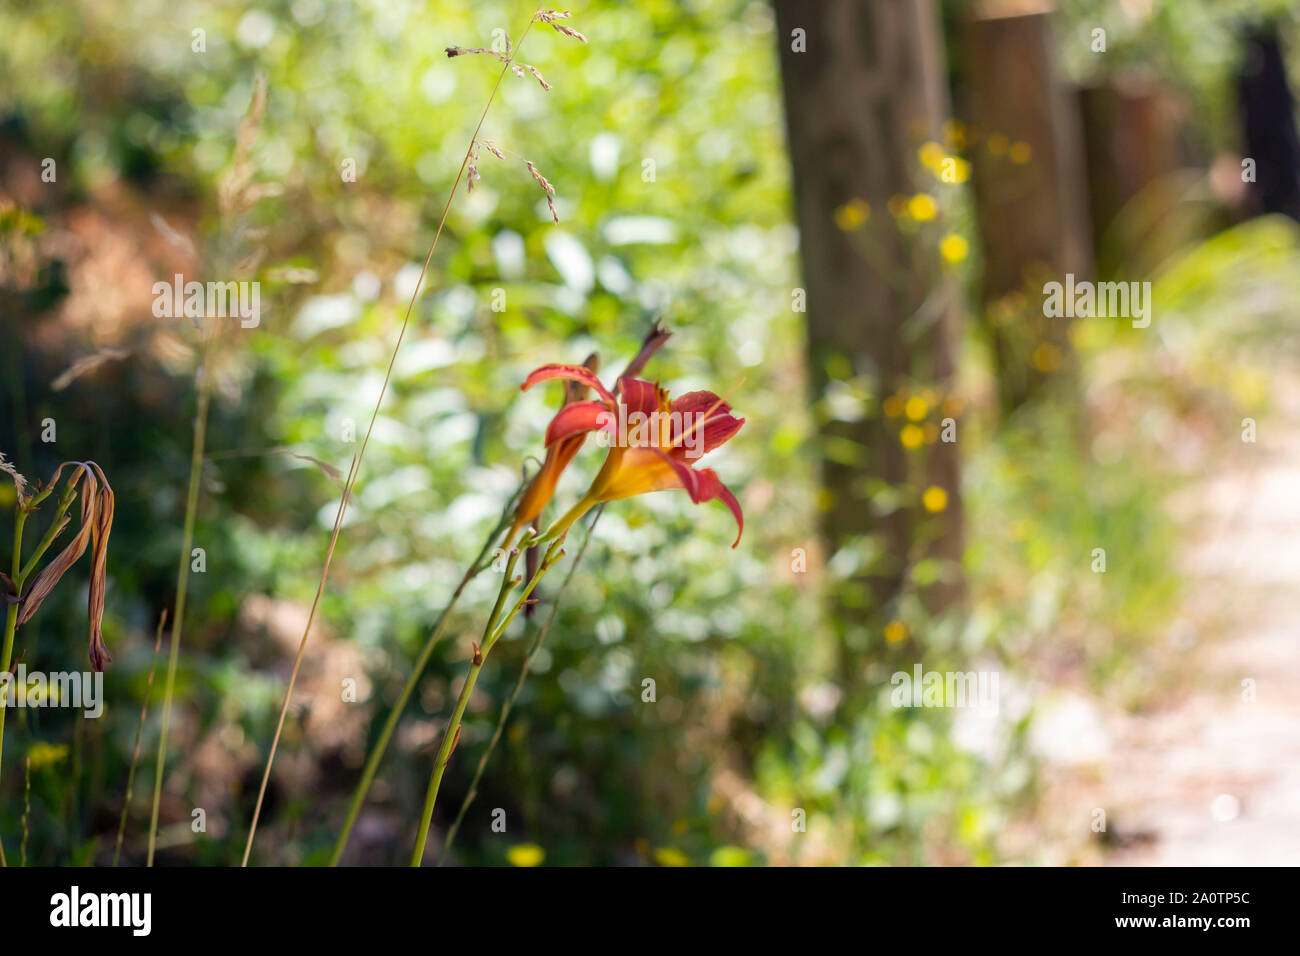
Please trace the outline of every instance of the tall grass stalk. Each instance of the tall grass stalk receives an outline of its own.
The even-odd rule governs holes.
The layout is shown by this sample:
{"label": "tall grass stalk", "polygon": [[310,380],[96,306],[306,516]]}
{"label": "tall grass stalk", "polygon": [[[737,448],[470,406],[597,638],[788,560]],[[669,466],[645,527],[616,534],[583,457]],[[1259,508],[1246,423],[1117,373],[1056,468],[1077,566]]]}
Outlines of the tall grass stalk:
{"label": "tall grass stalk", "polygon": [[140,753],[149,700],[154,682],[158,654],[160,649],[163,631],[167,618],[167,612],[165,608],[160,616],[156,631],[155,644],[142,705],[139,722],[129,769],[122,810],[120,817],[112,866],[117,867],[122,849],[129,808],[132,800],[134,779]]}
{"label": "tall grass stalk", "polygon": [[604,509],[603,503],[587,526],[581,546],[553,598],[549,614],[535,635],[526,655],[517,680],[509,696],[503,705],[492,736],[479,761],[458,812],[444,839],[438,860],[439,867],[451,846],[470,805],[477,795],[477,788],[492,754],[501,737],[513,706],[524,685],[531,666],[542,647],[548,632],[557,615],[561,599],[585,554],[595,527]]}
{"label": "tall grass stalk", "polygon": [[20,849],[20,867],[27,867],[27,847],[29,834],[30,802],[31,759],[27,756],[24,761],[25,772],[24,781],[24,805],[21,823],[22,835]]}
{"label": "tall grass stalk", "polygon": [[[206,432],[214,380],[216,328],[212,327],[203,333],[198,352],[199,360],[196,405],[192,434],[192,450],[181,549],[178,565],[176,591],[156,763],[148,842],[147,865],[152,866],[155,855],[161,796],[180,642],[182,634],[202,469],[206,453]],[[217,245],[217,262],[230,261],[237,273],[251,270],[261,258],[258,250],[241,260],[234,259],[242,232],[241,219],[269,192],[262,186],[252,183],[251,150],[267,105],[267,88],[265,75],[255,73],[249,105],[237,129],[232,160],[217,189],[217,202],[222,228]]]}
{"label": "tall grass stalk", "polygon": [[154,860],[169,727],[191,562],[191,553],[204,454],[212,384],[210,368],[210,354],[201,354],[192,443],[192,451],[182,538],[177,575],[177,586],[169,645],[168,666],[165,682],[159,738],[157,747],[146,865],[152,867]]}
{"label": "tall grass stalk", "polygon": [[479,134],[506,76],[510,71],[533,22],[531,18],[529,23],[509,52],[471,137],[459,171],[445,202],[440,220],[408,305],[364,439],[349,474],[339,505],[334,527],[327,548],[317,591],[300,642],[269,751],[242,859],[241,866],[247,866],[254,841],[267,786],[285,719],[317,609],[325,588],[339,532],[364,455],[392,376],[393,369],[433,256],[446,223],[456,195],[475,152]]}
{"label": "tall grass stalk", "polygon": [[[10,667],[18,613],[18,604],[12,603],[7,607],[3,644],[0,648],[0,671],[8,671]],[[24,525],[26,520],[26,512],[19,507],[15,517],[12,570],[15,587],[21,594],[21,549]],[[3,765],[3,747],[5,718],[8,706],[0,706],[0,772]],[[0,866],[7,867],[2,841],[0,841]],[[6,700],[0,700],[0,704],[7,704]],[[6,696],[9,690],[6,684]]]}

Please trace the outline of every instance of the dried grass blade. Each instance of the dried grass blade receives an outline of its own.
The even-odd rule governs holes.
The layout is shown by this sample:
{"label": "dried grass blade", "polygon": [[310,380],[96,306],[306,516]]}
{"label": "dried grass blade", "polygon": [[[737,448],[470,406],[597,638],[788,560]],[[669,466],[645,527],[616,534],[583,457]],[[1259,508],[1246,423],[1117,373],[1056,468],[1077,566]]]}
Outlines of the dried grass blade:
{"label": "dried grass blade", "polygon": [[0,472],[6,473],[13,479],[19,498],[24,498],[26,494],[27,479],[16,470],[15,466],[8,461],[2,452],[0,452]]}

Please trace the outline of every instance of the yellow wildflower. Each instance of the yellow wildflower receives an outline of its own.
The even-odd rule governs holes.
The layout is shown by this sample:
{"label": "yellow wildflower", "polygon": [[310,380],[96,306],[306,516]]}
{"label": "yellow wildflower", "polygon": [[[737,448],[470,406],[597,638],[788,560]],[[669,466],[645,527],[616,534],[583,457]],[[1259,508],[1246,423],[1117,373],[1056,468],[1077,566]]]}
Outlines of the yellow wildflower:
{"label": "yellow wildflower", "polygon": [[948,495],[945,489],[937,486],[930,486],[922,495],[922,504],[926,511],[933,513],[939,513],[946,509],[948,501]]}

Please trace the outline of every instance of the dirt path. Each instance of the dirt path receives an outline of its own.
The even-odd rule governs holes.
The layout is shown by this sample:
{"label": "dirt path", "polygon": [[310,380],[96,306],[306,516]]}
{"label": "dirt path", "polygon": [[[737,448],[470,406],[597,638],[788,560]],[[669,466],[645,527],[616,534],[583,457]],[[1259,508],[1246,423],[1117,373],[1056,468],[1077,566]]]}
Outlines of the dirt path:
{"label": "dirt path", "polygon": [[[1192,528],[1204,529],[1185,559],[1188,598],[1182,627],[1174,630],[1173,644],[1190,665],[1181,689],[1156,709],[1112,722],[1113,743],[1103,783],[1119,836],[1105,862],[1116,865],[1300,865],[1300,428],[1300,389],[1291,389],[1259,424],[1257,444],[1243,444],[1215,463],[1177,510]],[[1244,681],[1253,681],[1254,701],[1244,699]]]}

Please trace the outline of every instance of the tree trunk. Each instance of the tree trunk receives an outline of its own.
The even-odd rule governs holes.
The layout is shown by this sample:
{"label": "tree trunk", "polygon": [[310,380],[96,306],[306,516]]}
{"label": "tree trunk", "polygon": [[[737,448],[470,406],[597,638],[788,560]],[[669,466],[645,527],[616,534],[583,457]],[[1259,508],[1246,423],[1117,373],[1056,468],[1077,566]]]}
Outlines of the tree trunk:
{"label": "tree trunk", "polygon": [[1300,139],[1295,120],[1295,102],[1288,82],[1286,66],[1276,25],[1269,24],[1246,32],[1243,62],[1238,79],[1238,91],[1242,117],[1246,157],[1255,161],[1256,178],[1250,189],[1256,211],[1266,213],[1282,213],[1300,221]]}
{"label": "tree trunk", "polygon": [[982,6],[967,28],[968,79],[965,86],[973,137],[973,178],[985,266],[982,297],[986,307],[986,329],[993,344],[1003,409],[1008,413],[1041,394],[1050,381],[1075,389],[1073,352],[1067,339],[1068,321],[1043,316],[1043,284],[1048,281],[1064,282],[1066,273],[1091,280],[1093,268],[1087,205],[1087,188],[1078,101],[1060,75],[1047,3],[1041,12],[986,15]]}
{"label": "tree trunk", "polygon": [[[1142,192],[1171,178],[1182,166],[1179,141],[1181,121],[1176,101],[1160,84],[1137,76],[1126,76],[1094,84],[1079,92],[1086,152],[1089,204],[1098,276],[1117,274],[1126,265],[1156,259],[1145,255],[1152,237],[1129,226],[1121,214]],[[1160,216],[1143,215],[1138,226]],[[1164,249],[1160,258],[1175,250]]]}
{"label": "tree trunk", "polygon": [[[957,444],[940,440],[941,420],[955,409],[952,387],[960,334],[960,313],[937,251],[944,216],[910,227],[890,215],[890,200],[927,191],[941,199],[937,178],[918,161],[918,147],[941,138],[948,103],[943,78],[944,50],[932,0],[775,0],[778,35],[806,303],[811,387],[822,443],[822,535],[829,555],[844,548],[859,549],[856,570],[838,593],[846,681],[858,675],[857,654],[879,644],[882,624],[901,616],[895,603],[918,560],[932,556],[945,562],[945,577],[923,591],[930,608],[942,608],[960,594],[961,506]],[[899,439],[906,418],[897,408],[909,396],[926,402],[914,425],[926,430],[925,442],[908,450]],[[943,491],[924,500],[924,492],[933,485]]]}

